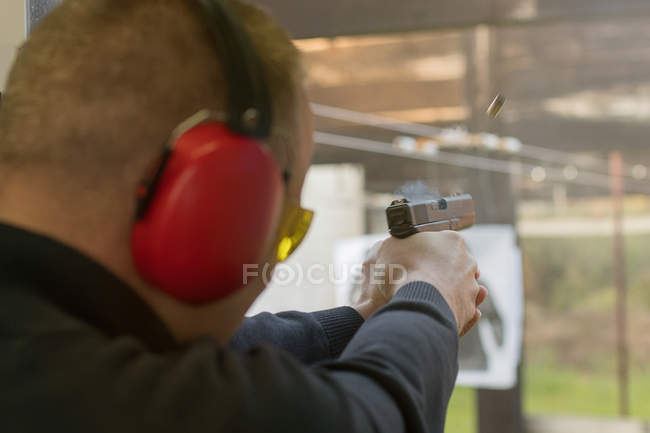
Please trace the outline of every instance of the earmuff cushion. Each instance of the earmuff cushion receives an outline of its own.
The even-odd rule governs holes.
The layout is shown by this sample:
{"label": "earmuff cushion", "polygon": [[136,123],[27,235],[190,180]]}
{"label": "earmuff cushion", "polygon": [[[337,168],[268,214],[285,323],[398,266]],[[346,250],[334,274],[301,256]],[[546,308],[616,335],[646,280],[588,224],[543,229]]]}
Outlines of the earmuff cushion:
{"label": "earmuff cushion", "polygon": [[243,285],[243,264],[258,264],[263,258],[281,211],[283,183],[280,169],[265,145],[252,138],[233,133],[224,124],[209,122],[194,127],[178,138],[145,214],[135,223],[132,234],[132,249],[135,265],[142,276],[149,282],[175,298],[190,303],[202,303],[214,301],[229,295]]}

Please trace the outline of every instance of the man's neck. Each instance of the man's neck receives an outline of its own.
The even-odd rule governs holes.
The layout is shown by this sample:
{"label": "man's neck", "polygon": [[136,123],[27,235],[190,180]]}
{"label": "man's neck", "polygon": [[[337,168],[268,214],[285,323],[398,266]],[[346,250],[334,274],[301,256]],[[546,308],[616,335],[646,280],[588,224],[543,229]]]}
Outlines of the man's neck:
{"label": "man's neck", "polygon": [[248,309],[263,289],[260,281],[253,282],[229,296],[216,302],[196,306],[185,304],[170,297],[158,290],[149,286],[135,286],[134,290],[146,301],[169,327],[176,339],[181,342],[192,340],[200,336],[212,336],[225,345],[240,325]]}

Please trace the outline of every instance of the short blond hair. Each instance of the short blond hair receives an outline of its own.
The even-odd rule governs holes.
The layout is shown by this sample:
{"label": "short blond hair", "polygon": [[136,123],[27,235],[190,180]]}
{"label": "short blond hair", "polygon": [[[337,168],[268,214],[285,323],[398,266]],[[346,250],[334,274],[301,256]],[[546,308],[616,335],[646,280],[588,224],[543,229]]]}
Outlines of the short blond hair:
{"label": "short blond hair", "polygon": [[[20,50],[9,76],[0,115],[0,162],[26,164],[34,161],[58,166],[98,177],[98,170],[123,170],[125,165],[147,161],[159,148],[175,125],[201,108],[223,108],[224,85],[219,63],[214,44],[193,0],[67,0],[40,23]],[[273,132],[270,141],[276,155],[282,155],[288,149],[277,149],[278,141],[286,145],[286,131],[295,129],[297,92],[302,80],[300,56],[287,33],[277,25],[265,11],[253,5],[234,0],[227,2],[247,29],[267,74],[274,110]]]}

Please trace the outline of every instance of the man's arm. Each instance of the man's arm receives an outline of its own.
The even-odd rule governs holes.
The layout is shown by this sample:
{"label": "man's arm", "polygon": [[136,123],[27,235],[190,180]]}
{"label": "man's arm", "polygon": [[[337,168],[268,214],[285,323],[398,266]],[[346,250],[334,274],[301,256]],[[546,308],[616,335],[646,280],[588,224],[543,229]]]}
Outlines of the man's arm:
{"label": "man's arm", "polygon": [[307,364],[337,358],[364,321],[360,314],[352,307],[342,307],[311,313],[304,313],[292,311],[275,314],[262,313],[255,316],[246,318],[229,343],[230,348],[240,351],[246,351],[257,345],[268,344],[282,349],[290,353],[299,360]]}
{"label": "man's arm", "polygon": [[133,338],[123,338],[109,342],[88,331],[45,335],[21,349],[21,364],[33,371],[32,380],[19,382],[6,377],[2,405],[7,411],[4,421],[8,431],[44,431],[53,426],[65,427],[66,431],[175,432],[324,432],[442,432],[445,412],[457,371],[458,329],[452,312],[439,292],[427,283],[413,282],[400,289],[395,298],[363,324],[339,359],[308,368],[283,351],[260,347],[244,353],[223,349],[211,338],[202,339],[176,354],[160,356],[149,353]]}
{"label": "man's arm", "polygon": [[229,345],[236,350],[246,350],[260,344],[270,344],[283,349],[307,364],[337,358],[364,321],[390,300],[385,291],[380,291],[378,287],[370,284],[373,279],[371,270],[376,261],[378,252],[382,242],[377,242],[368,252],[362,267],[362,277],[361,295],[354,307],[343,307],[311,313],[287,312],[275,315],[264,313],[246,319],[232,338]]}

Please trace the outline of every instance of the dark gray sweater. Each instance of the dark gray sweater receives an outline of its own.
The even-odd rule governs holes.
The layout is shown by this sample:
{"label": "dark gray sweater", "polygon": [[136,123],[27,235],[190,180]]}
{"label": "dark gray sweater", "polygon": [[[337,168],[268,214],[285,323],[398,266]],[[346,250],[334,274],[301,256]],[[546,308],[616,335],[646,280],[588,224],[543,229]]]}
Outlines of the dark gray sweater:
{"label": "dark gray sweater", "polygon": [[90,259],[53,240],[8,226],[0,226],[0,427],[3,432],[301,432],[443,432],[446,407],[457,375],[457,330],[452,312],[434,287],[421,281],[401,287],[394,299],[365,322],[351,307],[312,313],[262,314],[246,320],[227,349],[208,336],[185,345],[177,345],[164,325],[128,286]]}

